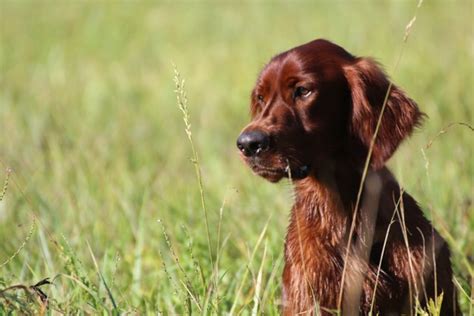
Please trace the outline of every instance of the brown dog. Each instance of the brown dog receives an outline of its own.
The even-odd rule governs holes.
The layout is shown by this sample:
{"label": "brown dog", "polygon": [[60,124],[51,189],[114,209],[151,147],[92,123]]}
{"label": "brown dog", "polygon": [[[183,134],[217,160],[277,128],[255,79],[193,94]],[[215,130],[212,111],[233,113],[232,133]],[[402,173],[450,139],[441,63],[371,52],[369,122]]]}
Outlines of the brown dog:
{"label": "brown dog", "polygon": [[[452,281],[449,247],[425,217],[414,199],[402,191],[390,172],[384,165],[400,144],[420,122],[423,117],[416,104],[400,89],[392,84],[378,65],[372,59],[355,57],[340,47],[325,40],[316,40],[275,56],[263,69],[251,94],[251,111],[252,121],[242,132],[237,141],[242,157],[255,173],[274,183],[285,177],[291,177],[294,183],[296,194],[285,244],[285,266],[283,274],[283,310],[286,315],[321,312],[324,316],[341,310],[345,315],[370,314],[412,314],[418,302],[423,309],[430,299],[441,305],[439,298],[442,292],[441,315],[455,315],[460,314]],[[361,193],[359,189],[370,148],[372,149],[369,167]],[[375,143],[370,146],[376,132]]]}

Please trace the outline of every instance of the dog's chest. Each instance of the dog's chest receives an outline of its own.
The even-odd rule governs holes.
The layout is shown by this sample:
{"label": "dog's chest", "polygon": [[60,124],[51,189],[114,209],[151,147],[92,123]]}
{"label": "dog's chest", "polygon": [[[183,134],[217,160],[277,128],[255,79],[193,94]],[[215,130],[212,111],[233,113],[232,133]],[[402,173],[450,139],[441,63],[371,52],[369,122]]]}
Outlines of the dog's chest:
{"label": "dog's chest", "polygon": [[292,306],[291,310],[303,310],[305,306],[314,306],[315,301],[327,307],[336,305],[341,282],[341,273],[343,269],[343,260],[345,245],[347,241],[347,216],[339,195],[328,186],[313,186],[313,190],[304,192],[300,191],[300,195],[296,200],[293,208],[285,245],[285,267],[283,276],[284,290],[284,301],[297,306]]}

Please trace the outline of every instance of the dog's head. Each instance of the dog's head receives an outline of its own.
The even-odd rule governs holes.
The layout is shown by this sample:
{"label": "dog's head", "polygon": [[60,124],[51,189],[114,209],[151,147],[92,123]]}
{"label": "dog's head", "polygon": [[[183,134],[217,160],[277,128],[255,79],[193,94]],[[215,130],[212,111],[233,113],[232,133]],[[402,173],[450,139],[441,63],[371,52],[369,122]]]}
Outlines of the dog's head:
{"label": "dog's head", "polygon": [[[407,137],[420,121],[422,114],[418,109],[416,103],[405,95],[398,87],[391,85],[388,78],[377,64],[369,58],[356,58],[340,47],[325,40],[316,40],[275,56],[263,69],[251,94],[251,123],[245,127],[237,140],[237,145],[245,162],[259,175],[273,182],[277,181],[286,176],[290,176],[294,179],[302,179],[320,168],[325,168],[326,162],[345,160],[360,163],[364,161],[369,150],[372,139],[378,126],[378,131],[371,158],[371,166],[375,169],[382,167],[391,156],[403,139]],[[386,105],[380,124],[378,120],[385,100]]]}

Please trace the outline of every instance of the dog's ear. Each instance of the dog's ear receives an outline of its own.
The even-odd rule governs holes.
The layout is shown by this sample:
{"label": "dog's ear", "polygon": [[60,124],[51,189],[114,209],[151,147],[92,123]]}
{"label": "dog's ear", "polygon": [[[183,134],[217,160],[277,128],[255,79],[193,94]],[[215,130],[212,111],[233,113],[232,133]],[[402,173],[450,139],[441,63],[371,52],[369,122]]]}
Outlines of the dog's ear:
{"label": "dog's ear", "polygon": [[370,58],[357,58],[354,62],[344,67],[344,73],[348,82],[353,105],[350,131],[368,150],[376,128],[380,113],[389,89],[388,96],[371,157],[371,166],[376,169],[381,168],[392,155],[404,138],[408,137],[414,128],[420,124],[424,115],[419,110],[417,104],[400,89],[394,85],[390,86],[390,82],[387,76],[378,64]]}

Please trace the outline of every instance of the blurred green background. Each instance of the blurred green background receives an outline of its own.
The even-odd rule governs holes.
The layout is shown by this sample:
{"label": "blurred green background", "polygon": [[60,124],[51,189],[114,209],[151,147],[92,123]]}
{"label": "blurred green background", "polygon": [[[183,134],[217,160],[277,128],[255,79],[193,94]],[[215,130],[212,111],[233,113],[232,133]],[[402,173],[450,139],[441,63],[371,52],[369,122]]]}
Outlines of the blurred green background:
{"label": "blurred green background", "polygon": [[[425,1],[419,11],[398,69],[393,68],[401,50],[405,28],[415,12],[417,1],[339,1],[245,2],[61,1],[0,1],[0,185],[5,181],[5,191],[0,202],[0,290],[15,284],[31,285],[49,276],[55,285],[41,287],[50,298],[50,311],[95,313],[114,310],[143,313],[251,313],[279,314],[283,242],[292,196],[290,183],[271,184],[255,176],[240,162],[235,145],[236,137],[247,122],[249,93],[262,66],[276,53],[319,37],[334,41],[356,55],[372,56],[382,63],[397,84],[405,89],[429,117],[419,131],[401,147],[389,164],[406,190],[415,196],[452,248],[455,274],[464,311],[468,311],[474,265],[473,132],[465,126],[455,124],[436,137],[451,122],[473,123],[474,51],[473,1]],[[204,218],[189,144],[175,96],[173,62],[185,80],[193,135],[199,156],[208,211],[213,258],[209,257]],[[41,312],[41,305],[22,291],[9,290],[0,295],[0,309]],[[424,147],[435,137],[431,147]]]}

